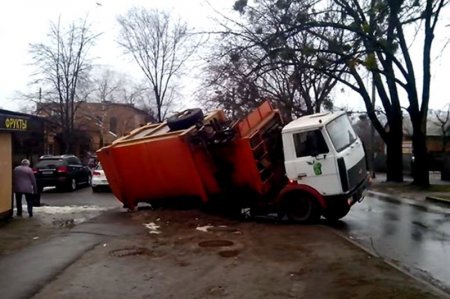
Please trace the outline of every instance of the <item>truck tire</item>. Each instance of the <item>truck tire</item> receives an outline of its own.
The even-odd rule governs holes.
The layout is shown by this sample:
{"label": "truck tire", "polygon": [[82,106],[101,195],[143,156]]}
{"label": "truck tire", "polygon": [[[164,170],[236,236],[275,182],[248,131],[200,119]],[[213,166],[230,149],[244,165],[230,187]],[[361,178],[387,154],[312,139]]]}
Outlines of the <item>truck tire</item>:
{"label": "truck tire", "polygon": [[287,216],[289,221],[295,222],[308,223],[313,223],[317,222],[320,218],[321,214],[321,210],[319,205],[317,201],[310,195],[306,193],[302,192],[294,192],[284,196],[283,203],[284,211]]}
{"label": "truck tire", "polygon": [[323,214],[326,219],[331,222],[333,222],[337,221],[347,215],[350,210],[350,206],[344,202],[342,203],[326,209],[325,209]]}
{"label": "truck tire", "polygon": [[204,115],[203,114],[202,110],[199,108],[195,108],[193,109],[189,109],[168,118],[166,122],[170,130],[173,131],[181,130],[186,129],[194,125],[202,120]]}

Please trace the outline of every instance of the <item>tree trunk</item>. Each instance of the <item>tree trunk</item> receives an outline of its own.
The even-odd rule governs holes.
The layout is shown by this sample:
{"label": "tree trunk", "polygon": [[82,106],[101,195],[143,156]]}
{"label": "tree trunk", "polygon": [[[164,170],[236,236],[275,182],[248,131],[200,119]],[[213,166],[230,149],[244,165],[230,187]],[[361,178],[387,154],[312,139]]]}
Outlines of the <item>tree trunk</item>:
{"label": "tree trunk", "polygon": [[399,124],[390,122],[390,126],[388,134],[387,132],[387,137],[385,141],[387,150],[387,155],[386,159],[387,167],[387,181],[396,182],[403,182],[403,165],[402,142],[403,136],[402,132],[402,128],[401,119]]}
{"label": "tree trunk", "polygon": [[414,129],[413,140],[413,152],[414,156],[413,171],[413,184],[423,187],[428,187],[430,183],[429,180],[428,155],[426,144],[426,136],[420,128],[416,129],[417,125],[413,125]]}

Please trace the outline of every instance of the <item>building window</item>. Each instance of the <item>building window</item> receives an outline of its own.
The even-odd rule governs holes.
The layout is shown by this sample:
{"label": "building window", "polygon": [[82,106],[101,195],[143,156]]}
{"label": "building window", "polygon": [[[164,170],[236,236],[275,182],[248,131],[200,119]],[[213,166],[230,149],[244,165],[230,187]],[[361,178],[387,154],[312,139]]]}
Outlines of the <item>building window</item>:
{"label": "building window", "polygon": [[117,134],[117,119],[116,117],[112,117],[110,118],[109,131],[110,131],[116,134]]}

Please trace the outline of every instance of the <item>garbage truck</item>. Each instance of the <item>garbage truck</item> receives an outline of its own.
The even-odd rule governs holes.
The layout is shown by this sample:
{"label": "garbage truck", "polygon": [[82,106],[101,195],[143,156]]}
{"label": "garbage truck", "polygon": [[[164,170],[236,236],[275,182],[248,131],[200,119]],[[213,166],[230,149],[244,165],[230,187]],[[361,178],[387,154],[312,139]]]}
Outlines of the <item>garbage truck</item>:
{"label": "garbage truck", "polygon": [[97,153],[113,193],[125,208],[133,210],[142,201],[156,206],[174,199],[182,200],[195,199],[205,205],[215,205],[231,208],[246,215],[276,214],[280,218],[300,222],[315,222],[322,216],[330,220],[336,220],[345,216],[353,205],[362,200],[370,182],[366,167],[366,158],[363,144],[355,133],[345,112],[337,113],[324,112],[301,117],[284,125],[279,111],[266,101],[244,118],[233,123],[221,109],[204,114],[201,109],[189,109],[175,115],[160,123],[147,124],[114,141],[111,145],[101,148]]}

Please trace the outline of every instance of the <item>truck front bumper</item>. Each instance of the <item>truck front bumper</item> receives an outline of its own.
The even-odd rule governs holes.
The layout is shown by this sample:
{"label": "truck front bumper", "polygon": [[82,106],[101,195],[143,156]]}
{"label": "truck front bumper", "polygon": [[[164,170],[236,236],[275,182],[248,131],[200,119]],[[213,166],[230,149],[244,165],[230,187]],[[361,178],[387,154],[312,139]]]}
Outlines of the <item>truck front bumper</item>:
{"label": "truck front bumper", "polygon": [[367,175],[363,181],[359,183],[356,187],[351,190],[339,195],[324,196],[326,203],[327,201],[327,206],[333,206],[335,203],[339,202],[346,201],[349,206],[353,205],[357,202],[361,202],[364,198],[371,183],[371,180],[370,175]]}
{"label": "truck front bumper", "polygon": [[361,183],[352,191],[347,200],[349,205],[350,206],[354,205],[356,202],[360,202],[364,199],[366,195],[371,182],[371,178],[368,174],[362,183]]}

